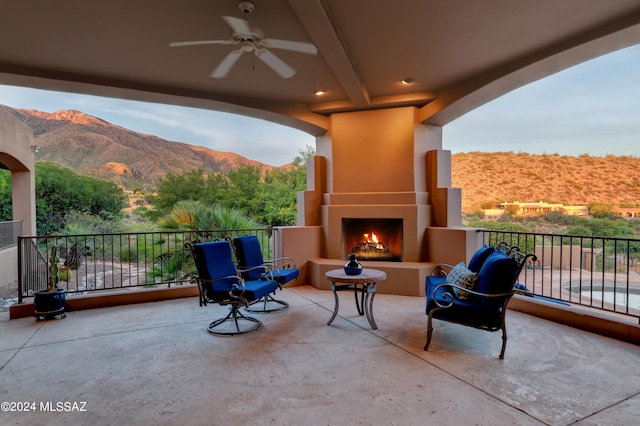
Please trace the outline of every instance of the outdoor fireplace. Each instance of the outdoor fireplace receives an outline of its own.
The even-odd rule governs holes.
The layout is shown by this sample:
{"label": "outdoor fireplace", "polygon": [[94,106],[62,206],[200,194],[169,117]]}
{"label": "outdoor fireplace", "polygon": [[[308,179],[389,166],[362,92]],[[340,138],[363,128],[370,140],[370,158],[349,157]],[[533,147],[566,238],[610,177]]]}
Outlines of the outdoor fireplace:
{"label": "outdoor fireplace", "polygon": [[370,218],[342,218],[342,253],[344,258],[351,254],[356,254],[359,259],[364,260],[395,261],[399,262],[402,261],[403,249],[403,219],[399,218],[374,219]]}
{"label": "outdoor fireplace", "polygon": [[[442,150],[440,126],[421,124],[430,111],[411,107],[399,107],[393,109],[358,111],[328,115],[326,135],[316,138],[316,155],[307,162],[307,190],[298,194],[298,228],[289,230],[290,256],[300,258],[307,249],[309,262],[305,272],[313,286],[324,289],[331,288],[324,275],[330,270],[343,267],[350,254],[356,254],[365,268],[378,269],[386,272],[387,278],[378,290],[393,294],[424,295],[424,283],[433,266],[431,260],[466,259],[458,254],[458,247],[467,248],[466,242],[477,236],[461,228],[460,190],[451,187],[450,152]],[[447,238],[431,238],[436,233]]]}

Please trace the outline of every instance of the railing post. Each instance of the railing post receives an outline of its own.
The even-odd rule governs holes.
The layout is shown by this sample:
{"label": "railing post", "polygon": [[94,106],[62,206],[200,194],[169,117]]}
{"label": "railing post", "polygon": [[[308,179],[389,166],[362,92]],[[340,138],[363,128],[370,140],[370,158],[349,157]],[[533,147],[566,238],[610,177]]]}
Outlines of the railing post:
{"label": "railing post", "polygon": [[18,269],[17,267],[18,273],[18,303],[21,304],[23,299],[23,276],[24,272],[23,249],[23,237],[19,236],[17,240],[18,248],[17,246],[18,252]]}

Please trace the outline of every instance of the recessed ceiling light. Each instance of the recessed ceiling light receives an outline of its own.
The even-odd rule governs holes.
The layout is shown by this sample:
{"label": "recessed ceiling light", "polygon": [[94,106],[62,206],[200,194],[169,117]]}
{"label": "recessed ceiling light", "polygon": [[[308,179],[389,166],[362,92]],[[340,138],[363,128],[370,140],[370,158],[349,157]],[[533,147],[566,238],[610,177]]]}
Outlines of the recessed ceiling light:
{"label": "recessed ceiling light", "polygon": [[316,96],[320,96],[325,94],[326,92],[322,90],[317,90],[315,93]]}
{"label": "recessed ceiling light", "polygon": [[414,79],[410,78],[406,78],[401,81],[401,83],[404,85],[410,85],[414,83]]}

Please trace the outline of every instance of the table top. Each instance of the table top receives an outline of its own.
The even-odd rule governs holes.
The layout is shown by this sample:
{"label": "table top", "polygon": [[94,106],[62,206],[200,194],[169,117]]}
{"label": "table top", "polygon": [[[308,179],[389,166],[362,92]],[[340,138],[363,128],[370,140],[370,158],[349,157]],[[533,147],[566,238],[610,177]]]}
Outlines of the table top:
{"label": "table top", "polygon": [[367,283],[383,281],[387,278],[385,271],[367,268],[363,268],[362,273],[358,275],[347,275],[344,271],[344,269],[336,269],[325,272],[325,279],[335,282],[348,283]]}

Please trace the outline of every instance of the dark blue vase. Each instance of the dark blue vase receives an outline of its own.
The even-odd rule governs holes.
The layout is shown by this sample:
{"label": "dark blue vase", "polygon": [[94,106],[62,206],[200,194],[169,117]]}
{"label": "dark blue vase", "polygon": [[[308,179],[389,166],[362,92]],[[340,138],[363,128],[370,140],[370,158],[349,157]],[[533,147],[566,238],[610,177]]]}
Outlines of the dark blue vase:
{"label": "dark blue vase", "polygon": [[359,262],[358,263],[357,257],[355,254],[351,254],[350,256],[349,254],[349,261],[345,264],[344,269],[345,273],[348,275],[357,275],[361,274],[363,267]]}

